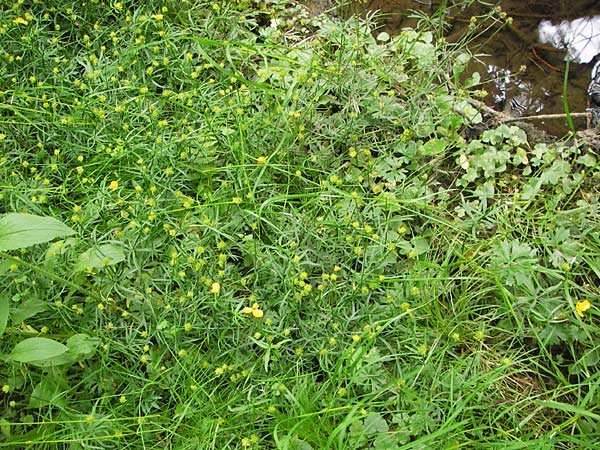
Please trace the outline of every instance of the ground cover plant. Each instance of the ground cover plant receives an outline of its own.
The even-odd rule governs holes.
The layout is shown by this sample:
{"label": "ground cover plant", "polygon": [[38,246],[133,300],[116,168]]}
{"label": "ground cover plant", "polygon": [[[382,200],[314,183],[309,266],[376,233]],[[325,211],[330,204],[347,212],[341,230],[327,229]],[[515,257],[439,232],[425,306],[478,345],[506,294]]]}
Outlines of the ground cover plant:
{"label": "ground cover plant", "polygon": [[[473,100],[486,95],[478,77],[460,78],[471,55],[465,43],[449,44],[442,37],[442,14],[423,21],[423,27],[391,36],[377,33],[374,21],[309,16],[304,8],[282,1],[251,2],[149,1],[21,1],[0,3],[0,358],[0,446],[18,448],[361,449],[434,448],[591,448],[600,437],[598,277],[600,258],[597,151],[574,142],[536,143],[514,125],[485,126]],[[510,19],[498,9],[471,21],[471,31]]]}

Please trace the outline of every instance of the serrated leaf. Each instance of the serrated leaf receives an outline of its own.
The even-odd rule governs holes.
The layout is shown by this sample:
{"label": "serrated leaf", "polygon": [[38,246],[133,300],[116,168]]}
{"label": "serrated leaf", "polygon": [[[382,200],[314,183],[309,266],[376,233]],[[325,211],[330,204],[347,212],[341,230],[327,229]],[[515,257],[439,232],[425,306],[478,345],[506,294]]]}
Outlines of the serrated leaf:
{"label": "serrated leaf", "polygon": [[7,358],[8,360],[27,363],[35,361],[43,361],[63,354],[68,351],[68,347],[52,339],[37,337],[36,337],[23,340],[17,344]]}
{"label": "serrated leaf", "polygon": [[100,268],[111,265],[117,264],[125,259],[124,253],[121,247],[113,244],[104,244],[99,246],[90,248],[80,255],[74,269],[75,272],[80,272],[92,268]]}
{"label": "serrated leaf", "polygon": [[7,323],[9,315],[9,308],[10,300],[7,294],[0,294],[0,337],[4,333]]}
{"label": "serrated leaf", "polygon": [[0,217],[0,251],[14,250],[31,246],[37,244],[48,242],[58,237],[62,237],[74,234],[76,232],[56,219],[49,217],[45,217],[23,213],[10,213]]}

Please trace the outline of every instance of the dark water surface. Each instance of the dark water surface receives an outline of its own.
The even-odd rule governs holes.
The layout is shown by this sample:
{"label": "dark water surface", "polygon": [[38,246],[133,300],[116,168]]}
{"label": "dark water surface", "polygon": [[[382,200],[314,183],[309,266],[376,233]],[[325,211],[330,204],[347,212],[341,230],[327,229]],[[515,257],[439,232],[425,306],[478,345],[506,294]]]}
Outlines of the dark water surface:
{"label": "dark water surface", "polygon": [[[562,91],[566,67],[565,58],[568,51],[556,48],[548,38],[553,37],[555,46],[559,41],[579,39],[563,35],[567,32],[588,34],[580,37],[579,41],[594,34],[600,47],[600,16],[593,31],[586,21],[576,21],[574,25],[564,22],[600,15],[600,0],[581,0],[577,1],[555,0],[524,1],[520,0],[504,0],[489,3],[475,2],[466,9],[451,7],[447,18],[449,25],[446,34],[449,41],[455,41],[463,35],[472,16],[482,16],[494,6],[499,6],[513,19],[512,24],[501,27],[494,26],[472,43],[471,47],[481,61],[470,68],[479,72],[484,83],[481,87],[490,93],[486,103],[495,108],[516,116],[527,116],[564,113]],[[395,35],[404,27],[416,25],[416,19],[410,17],[415,10],[430,14],[437,12],[441,3],[449,5],[453,3],[433,0],[370,0],[357,6],[363,14],[368,11],[378,11],[384,15],[379,20],[383,30]],[[567,95],[570,112],[585,112],[588,105],[587,90],[594,61],[584,63],[570,62]],[[531,120],[532,124],[557,136],[564,135],[568,130],[565,118],[545,120]],[[587,127],[587,119],[576,119],[575,124],[578,131]],[[540,24],[545,31],[547,42],[542,44],[539,38]],[[586,53],[596,54],[588,46]],[[571,56],[577,57],[577,53],[571,52]],[[547,36],[553,32],[555,36]]]}

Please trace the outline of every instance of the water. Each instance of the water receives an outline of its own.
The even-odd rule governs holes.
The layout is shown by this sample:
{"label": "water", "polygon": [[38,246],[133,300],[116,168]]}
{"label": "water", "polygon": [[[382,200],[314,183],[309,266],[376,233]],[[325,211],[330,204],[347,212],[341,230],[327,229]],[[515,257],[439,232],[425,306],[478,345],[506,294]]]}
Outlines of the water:
{"label": "water", "polygon": [[[470,70],[480,72],[485,83],[482,87],[491,93],[486,102],[494,108],[515,116],[531,116],[564,113],[562,92],[566,66],[565,59],[568,54],[572,61],[569,65],[567,96],[570,112],[583,113],[589,107],[587,91],[595,55],[600,52],[600,16],[594,21],[584,19],[600,15],[600,0],[567,1],[563,0],[539,0],[535,1],[503,0],[496,3],[513,19],[512,24],[490,29],[470,45],[478,52],[480,62],[472,65]],[[371,0],[359,5],[363,11],[379,11],[385,15],[380,20],[383,30],[391,34],[399,32],[403,27],[416,25],[416,20],[410,18],[412,9],[431,14],[437,10],[440,4],[440,0]],[[448,20],[447,38],[451,41],[459,40],[468,26],[471,16],[480,16],[488,12],[491,7],[474,1],[467,9],[451,8]],[[542,120],[529,120],[533,125],[557,136],[563,136],[568,130],[565,118]],[[577,130],[585,129],[588,125],[586,118],[575,119]]]}

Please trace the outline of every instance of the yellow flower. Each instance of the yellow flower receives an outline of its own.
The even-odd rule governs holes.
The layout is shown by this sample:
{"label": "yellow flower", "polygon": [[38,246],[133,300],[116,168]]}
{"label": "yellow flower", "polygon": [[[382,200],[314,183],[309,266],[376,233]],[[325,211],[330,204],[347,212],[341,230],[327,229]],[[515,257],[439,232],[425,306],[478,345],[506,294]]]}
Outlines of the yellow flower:
{"label": "yellow flower", "polygon": [[109,185],[109,189],[112,191],[114,191],[118,188],[119,184],[118,181],[114,180],[112,181],[111,181]]}
{"label": "yellow flower", "polygon": [[242,313],[247,314],[251,314],[253,317],[258,318],[262,318],[264,315],[264,311],[260,309],[259,304],[257,303],[253,303],[251,307],[245,307],[242,309]]}
{"label": "yellow flower", "polygon": [[29,22],[25,19],[21,17],[17,17],[11,21],[15,24],[27,25],[28,23]]}
{"label": "yellow flower", "polygon": [[579,316],[583,318],[584,316],[584,312],[588,310],[592,305],[591,304],[588,300],[582,300],[584,301],[579,301],[575,306],[576,311]]}
{"label": "yellow flower", "polygon": [[152,15],[152,18],[158,21],[164,20],[162,19],[164,18],[163,14],[156,14]]}
{"label": "yellow flower", "polygon": [[211,284],[210,293],[217,295],[220,291],[220,283],[215,281]]}
{"label": "yellow flower", "polygon": [[256,161],[258,162],[256,163],[263,165],[261,164],[265,164],[267,162],[267,158],[264,156],[259,156]]}

